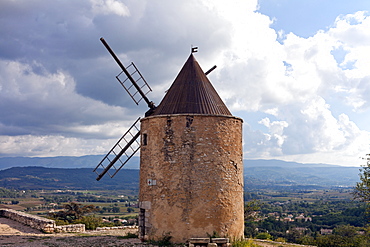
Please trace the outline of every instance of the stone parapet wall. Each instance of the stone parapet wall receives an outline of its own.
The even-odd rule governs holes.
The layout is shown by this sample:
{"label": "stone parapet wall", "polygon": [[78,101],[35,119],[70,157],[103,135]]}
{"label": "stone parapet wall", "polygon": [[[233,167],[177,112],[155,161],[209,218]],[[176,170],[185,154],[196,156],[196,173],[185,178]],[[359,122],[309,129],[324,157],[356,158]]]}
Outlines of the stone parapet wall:
{"label": "stone parapet wall", "polygon": [[55,226],[54,231],[56,233],[68,233],[85,232],[85,224],[73,224],[69,225]]}
{"label": "stone parapet wall", "polygon": [[114,230],[128,229],[132,229],[137,230],[138,228],[138,226],[117,226],[113,227],[97,227],[95,231],[99,231]]}
{"label": "stone parapet wall", "polygon": [[83,224],[68,225],[60,226],[56,226],[55,221],[53,220],[33,215],[18,211],[10,209],[0,209],[0,215],[1,217],[5,217],[23,224],[35,229],[48,233],[73,232],[84,232],[85,230],[85,225]]}
{"label": "stone parapet wall", "polygon": [[2,216],[21,223],[30,227],[36,229],[46,232],[53,232],[56,225],[54,220],[52,220],[44,218],[18,211],[10,209],[1,209],[0,211],[0,215]]}

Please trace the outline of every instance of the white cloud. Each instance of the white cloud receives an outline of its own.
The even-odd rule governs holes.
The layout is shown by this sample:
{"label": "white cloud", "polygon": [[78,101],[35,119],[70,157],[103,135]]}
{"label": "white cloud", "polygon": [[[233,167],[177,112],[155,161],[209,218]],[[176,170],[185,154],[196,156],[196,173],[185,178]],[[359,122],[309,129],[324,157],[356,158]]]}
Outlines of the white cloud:
{"label": "white cloud", "polygon": [[92,9],[93,13],[98,14],[108,15],[111,14],[115,14],[119,16],[129,16],[130,12],[127,6],[123,3],[119,1],[115,0],[90,0],[92,4]]}
{"label": "white cloud", "polygon": [[2,148],[1,153],[4,156],[18,156],[22,153],[22,156],[39,157],[66,156],[76,156],[98,154],[103,154],[115,144],[115,140],[105,140],[105,141],[93,139],[84,139],[71,137],[67,137],[58,135],[54,136],[48,135],[39,136],[31,135],[20,135],[18,136],[0,136],[0,144]]}
{"label": "white cloud", "polygon": [[47,72],[40,64],[36,63],[29,65],[16,62],[0,61],[0,110],[4,115],[1,119],[2,126],[0,130],[4,134],[11,130],[16,131],[11,134],[32,134],[41,135],[49,133],[49,131],[56,131],[62,133],[68,133],[73,126],[79,125],[84,127],[77,131],[78,128],[74,127],[74,134],[104,136],[110,136],[101,131],[87,131],[88,126],[104,126],[106,120],[117,122],[125,112],[123,108],[108,105],[98,101],[80,95],[76,92],[75,83],[73,79],[68,73],[61,71],[52,74]]}
{"label": "white cloud", "polygon": [[[360,108],[368,107],[369,85],[368,81],[369,71],[363,66],[358,65],[361,60],[364,65],[369,63],[368,46],[359,40],[361,36],[364,40],[370,32],[367,22],[368,17],[362,12],[353,15],[338,18],[335,26],[327,31],[320,31],[312,37],[306,38],[299,37],[292,33],[286,35],[282,43],[277,42],[277,35],[269,35],[273,30],[269,28],[269,22],[260,22],[254,26],[259,34],[250,36],[255,42],[248,42],[248,38],[233,43],[232,49],[223,51],[230,57],[221,56],[223,60],[231,61],[218,74],[218,81],[231,81],[234,85],[227,84],[223,85],[221,94],[232,109],[240,112],[244,111],[272,113],[279,121],[273,121],[277,123],[283,122],[287,124],[279,134],[273,134],[270,122],[265,118],[259,122],[268,127],[269,133],[251,130],[246,132],[245,142],[253,143],[245,146],[245,157],[275,157],[299,154],[310,154],[320,160],[316,154],[328,153],[338,155],[336,159],[340,164],[340,156],[351,155],[357,156],[368,148],[366,139],[359,136],[368,136],[368,132],[361,132],[355,123],[349,119],[349,115],[342,113],[335,117],[328,102],[334,99],[341,104],[349,104],[353,110]],[[333,55],[333,51],[339,48],[347,52],[341,66]],[[351,72],[342,66],[349,61],[356,61]],[[244,16],[234,16],[230,19],[248,19]],[[243,33],[243,29],[238,25],[234,25],[239,27],[234,33]],[[354,155],[353,148],[362,146]],[[356,18],[356,22],[347,20]],[[258,20],[257,14],[253,19]],[[250,13],[249,18],[254,14]],[[340,23],[344,21],[346,25]]]}
{"label": "white cloud", "polygon": [[269,140],[274,139],[276,140],[276,143],[277,147],[281,147],[283,144],[286,138],[286,136],[284,136],[284,128],[288,127],[289,125],[287,122],[283,121],[273,121],[271,122],[269,118],[265,118],[258,122],[261,124],[262,124],[268,128],[270,134],[265,134]]}
{"label": "white cloud", "polygon": [[103,35],[125,64],[133,60],[155,91],[150,96],[157,104],[175,77],[189,53],[191,44],[199,46],[198,60],[205,70],[217,63],[218,68],[210,74],[211,81],[231,110],[246,115],[256,113],[260,117],[252,119],[245,118],[245,156],[256,158],[279,158],[311,161],[328,160],[331,155],[338,163],[367,149],[369,132],[357,127],[361,114],[369,109],[370,75],[368,68],[370,53],[370,19],[366,11],[338,17],[329,29],[319,31],[311,37],[303,38],[291,33],[276,32],[271,26],[274,20],[258,12],[258,1],[213,1],[209,0],[175,1],[170,0],[150,1],[89,0],[46,3],[20,0],[20,1],[1,3],[0,11],[4,17],[0,21],[1,40],[0,55],[0,111],[5,115],[0,121],[1,141],[5,148],[4,155],[59,155],[58,152],[68,155],[89,154],[103,149],[98,141],[118,137],[135,117],[144,113],[145,106],[137,109],[113,77],[120,70],[98,41]]}

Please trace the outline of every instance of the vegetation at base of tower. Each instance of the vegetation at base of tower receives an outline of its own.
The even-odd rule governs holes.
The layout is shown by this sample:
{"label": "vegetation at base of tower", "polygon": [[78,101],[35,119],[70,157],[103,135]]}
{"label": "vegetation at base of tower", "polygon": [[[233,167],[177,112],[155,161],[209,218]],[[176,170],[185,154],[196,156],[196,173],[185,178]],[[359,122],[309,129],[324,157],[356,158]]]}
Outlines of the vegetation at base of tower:
{"label": "vegetation at base of tower", "polygon": [[116,238],[121,239],[127,239],[134,238],[138,238],[138,234],[133,233],[129,232],[127,232],[126,235],[122,236],[119,236]]}
{"label": "vegetation at base of tower", "polygon": [[171,241],[172,237],[170,232],[168,232],[163,234],[162,238],[161,238],[157,240],[149,240],[148,242],[153,245],[158,246],[174,246],[174,245]]}
{"label": "vegetation at base of tower", "polygon": [[258,247],[261,246],[253,242],[253,240],[249,239],[246,239],[242,240],[237,240],[232,242],[232,247]]}

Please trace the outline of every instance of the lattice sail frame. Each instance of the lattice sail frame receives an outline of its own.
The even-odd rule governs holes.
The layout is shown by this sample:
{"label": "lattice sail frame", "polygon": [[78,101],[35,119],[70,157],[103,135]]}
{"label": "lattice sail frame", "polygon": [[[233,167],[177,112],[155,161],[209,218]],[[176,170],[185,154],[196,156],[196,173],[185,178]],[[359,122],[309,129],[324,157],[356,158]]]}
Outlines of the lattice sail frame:
{"label": "lattice sail frame", "polygon": [[[131,77],[144,94],[145,95],[152,91],[152,90],[149,85],[146,81],[133,62],[132,61],[130,65],[126,67],[127,72],[129,73]],[[130,78],[126,76],[125,76],[124,80],[119,77],[123,74],[123,75],[127,75],[122,70],[116,77],[117,79],[127,92],[137,105],[138,105],[141,100],[143,100],[142,96],[133,83],[132,83]]]}
{"label": "lattice sail frame", "polygon": [[[112,179],[128,161],[140,148],[141,144],[140,143],[140,129],[139,122],[140,118],[138,118],[132,126],[128,130],[118,141],[108,153],[101,161],[93,171],[98,175],[97,180],[100,180],[107,172]],[[119,161],[119,168],[114,164]],[[103,168],[103,171],[99,170]],[[109,172],[113,170],[113,172]]]}

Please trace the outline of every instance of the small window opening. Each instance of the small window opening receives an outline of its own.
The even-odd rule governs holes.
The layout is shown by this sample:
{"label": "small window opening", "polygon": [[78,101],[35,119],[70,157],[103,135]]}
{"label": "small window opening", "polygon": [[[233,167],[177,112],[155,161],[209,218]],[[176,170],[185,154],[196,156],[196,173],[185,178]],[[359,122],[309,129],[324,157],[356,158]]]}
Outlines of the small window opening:
{"label": "small window opening", "polygon": [[147,145],[147,134],[143,134],[143,144],[144,146]]}

